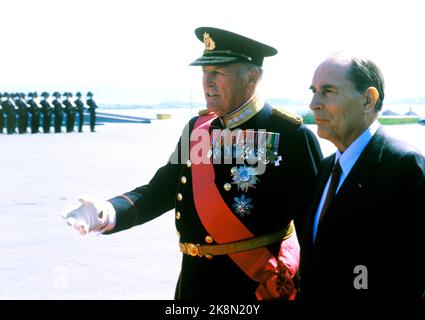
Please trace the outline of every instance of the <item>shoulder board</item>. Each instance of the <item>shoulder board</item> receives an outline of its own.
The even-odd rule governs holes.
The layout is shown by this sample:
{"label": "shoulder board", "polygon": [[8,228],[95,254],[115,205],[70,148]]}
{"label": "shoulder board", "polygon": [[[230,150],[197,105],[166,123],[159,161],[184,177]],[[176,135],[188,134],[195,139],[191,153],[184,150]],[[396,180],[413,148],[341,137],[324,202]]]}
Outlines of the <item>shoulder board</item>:
{"label": "shoulder board", "polygon": [[198,114],[200,116],[209,114],[209,113],[208,109],[203,109],[199,111]]}
{"label": "shoulder board", "polygon": [[294,124],[298,125],[302,125],[303,123],[303,118],[300,116],[294,113],[292,113],[288,111],[283,108],[279,107],[272,107],[272,113]]}

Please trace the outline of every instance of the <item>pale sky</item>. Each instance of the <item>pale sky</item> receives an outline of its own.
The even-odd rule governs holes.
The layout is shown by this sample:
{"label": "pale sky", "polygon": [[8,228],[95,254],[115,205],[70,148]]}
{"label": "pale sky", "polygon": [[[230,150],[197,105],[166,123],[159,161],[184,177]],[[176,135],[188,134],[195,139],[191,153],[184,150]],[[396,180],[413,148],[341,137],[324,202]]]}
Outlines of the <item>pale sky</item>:
{"label": "pale sky", "polygon": [[425,6],[421,0],[386,1],[372,0],[311,0],[244,1],[218,0],[153,0],[0,0],[0,28],[1,32],[0,61],[0,91],[12,91],[23,86],[31,90],[42,91],[45,87],[63,91],[91,90],[99,93],[96,98],[104,103],[155,103],[163,101],[203,101],[200,68],[187,65],[202,54],[203,44],[194,36],[194,29],[200,26],[212,26],[243,34],[278,48],[278,55],[265,59],[264,76],[260,89],[263,97],[270,98],[310,99],[309,85],[315,68],[327,56],[337,51],[351,51],[370,56],[381,66],[386,82],[386,98],[391,99],[421,97],[425,96],[425,85],[422,79],[425,73]]}

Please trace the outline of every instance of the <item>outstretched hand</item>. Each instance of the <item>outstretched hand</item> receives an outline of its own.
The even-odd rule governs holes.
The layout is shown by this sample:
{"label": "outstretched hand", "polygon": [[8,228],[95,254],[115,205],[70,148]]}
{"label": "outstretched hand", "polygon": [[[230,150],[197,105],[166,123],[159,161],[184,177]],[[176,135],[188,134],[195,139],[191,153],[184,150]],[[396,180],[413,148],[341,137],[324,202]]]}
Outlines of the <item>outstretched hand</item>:
{"label": "outstretched hand", "polygon": [[107,203],[106,201],[99,201],[89,197],[81,197],[78,199],[80,203],[71,207],[66,208],[61,216],[66,220],[68,224],[74,227],[80,234],[84,235],[90,232],[95,231],[101,232],[108,224]]}

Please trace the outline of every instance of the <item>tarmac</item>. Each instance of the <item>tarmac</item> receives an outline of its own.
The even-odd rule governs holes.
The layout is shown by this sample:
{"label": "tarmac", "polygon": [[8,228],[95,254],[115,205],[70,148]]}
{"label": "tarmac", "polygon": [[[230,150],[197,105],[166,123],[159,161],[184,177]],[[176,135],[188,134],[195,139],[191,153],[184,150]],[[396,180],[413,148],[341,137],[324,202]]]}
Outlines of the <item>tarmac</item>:
{"label": "tarmac", "polygon": [[[170,120],[152,120],[150,124],[124,123],[109,123],[96,127],[96,132],[91,133],[86,125],[83,133],[0,135],[0,299],[39,300],[73,299],[94,300],[124,299],[165,300],[173,299],[181,262],[174,222],[174,215],[172,211],[144,225],[111,235],[78,235],[61,217],[62,211],[68,206],[75,204],[80,195],[87,194],[100,199],[107,199],[147,183],[159,167],[166,163],[189,116],[181,112]],[[425,153],[425,126],[415,125],[385,126],[392,134],[416,146],[421,152]],[[335,148],[327,141],[319,139],[324,153],[328,156]],[[314,133],[316,126],[310,126]]]}

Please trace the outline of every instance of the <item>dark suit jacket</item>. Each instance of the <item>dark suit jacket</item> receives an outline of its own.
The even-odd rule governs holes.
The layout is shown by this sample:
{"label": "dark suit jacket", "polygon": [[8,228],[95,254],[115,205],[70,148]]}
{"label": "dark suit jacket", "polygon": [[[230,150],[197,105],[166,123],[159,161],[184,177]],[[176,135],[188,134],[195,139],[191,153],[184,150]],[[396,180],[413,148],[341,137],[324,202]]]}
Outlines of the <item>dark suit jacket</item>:
{"label": "dark suit jacket", "polygon": [[[335,159],[335,154],[325,159],[319,168],[317,190],[301,242],[301,288],[300,297],[308,299],[351,299],[356,298],[379,299],[421,299],[425,286],[424,244],[425,226],[425,158],[414,149],[401,142],[386,135],[383,129],[379,128],[358,159],[334,199],[319,225],[315,243],[312,242],[312,228],[315,213]],[[354,284],[355,277],[366,274],[362,272],[354,273],[354,269],[358,264],[367,267],[367,289],[355,289]]]}

